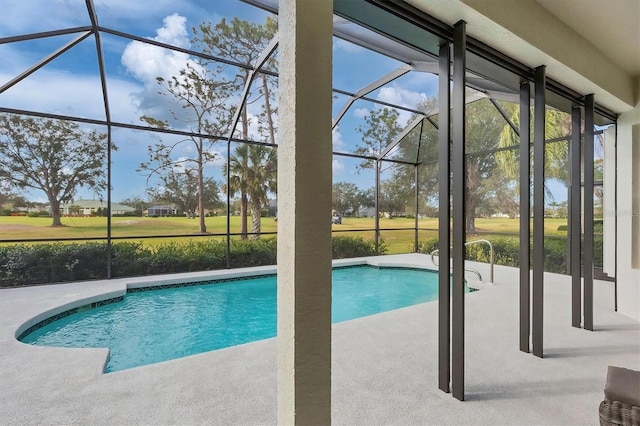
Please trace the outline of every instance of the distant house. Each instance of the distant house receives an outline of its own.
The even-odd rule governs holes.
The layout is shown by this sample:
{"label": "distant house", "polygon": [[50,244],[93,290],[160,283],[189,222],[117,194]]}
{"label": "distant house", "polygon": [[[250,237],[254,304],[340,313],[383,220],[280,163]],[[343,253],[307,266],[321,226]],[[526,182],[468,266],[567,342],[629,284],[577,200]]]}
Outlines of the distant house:
{"label": "distant house", "polygon": [[509,218],[510,216],[510,215],[506,213],[498,212],[499,213],[494,213],[489,216],[492,218]]}
{"label": "distant house", "polygon": [[179,213],[175,206],[169,205],[157,206],[152,206],[147,209],[147,217],[165,217]]}
{"label": "distant house", "polygon": [[268,200],[268,216],[272,217],[276,217],[278,208],[277,205],[277,197],[276,199],[272,199]]}
{"label": "distant house", "polygon": [[365,208],[361,208],[358,212],[358,217],[368,218],[369,217],[375,217],[376,213],[376,211],[374,207],[363,207]]}
{"label": "distant house", "polygon": [[[63,203],[60,207],[61,214],[69,216],[69,215],[88,216],[97,215],[98,210],[102,211],[106,210],[108,206],[105,202],[98,200],[84,200],[80,199],[67,203]],[[136,208],[116,203],[111,203],[111,215],[122,215],[122,214],[134,212]]]}

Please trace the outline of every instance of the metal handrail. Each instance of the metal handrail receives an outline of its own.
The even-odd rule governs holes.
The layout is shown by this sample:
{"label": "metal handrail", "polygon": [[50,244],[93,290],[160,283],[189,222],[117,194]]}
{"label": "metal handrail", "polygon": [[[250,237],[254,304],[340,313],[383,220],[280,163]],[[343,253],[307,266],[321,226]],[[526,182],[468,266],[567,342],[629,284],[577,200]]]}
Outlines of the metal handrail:
{"label": "metal handrail", "polygon": [[[465,243],[465,247],[466,246],[478,243],[485,243],[489,245],[490,251],[490,283],[494,283],[494,249],[492,244],[489,240],[483,239],[471,241]],[[439,252],[438,248],[431,253],[431,259],[435,266],[439,266],[435,259],[435,255]],[[481,278],[481,277],[478,271],[465,269],[465,271],[473,272],[477,274]]]}

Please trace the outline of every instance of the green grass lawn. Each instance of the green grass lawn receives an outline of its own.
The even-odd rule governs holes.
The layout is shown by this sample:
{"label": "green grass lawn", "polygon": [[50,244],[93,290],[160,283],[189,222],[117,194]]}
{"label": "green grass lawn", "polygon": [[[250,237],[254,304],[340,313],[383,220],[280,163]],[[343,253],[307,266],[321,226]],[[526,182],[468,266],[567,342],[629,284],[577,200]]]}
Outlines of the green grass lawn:
{"label": "green grass lawn", "polygon": [[[51,218],[41,218],[0,216],[0,240],[13,240],[43,238],[61,239],[68,238],[106,238],[107,219],[102,217],[62,217],[63,227],[51,227]],[[167,218],[127,217],[113,217],[112,222],[112,237],[131,237],[131,241],[138,237],[146,237],[166,235],[180,235],[197,234],[199,230],[198,219],[189,219],[185,217]],[[415,220],[406,218],[380,218],[381,235],[390,253],[413,252],[414,230]],[[519,229],[519,219],[498,218],[484,219],[479,217],[476,221],[478,236],[469,236],[469,239],[485,238],[494,233],[507,234],[517,236]],[[373,239],[375,222],[373,218],[355,218],[345,217],[341,225],[331,225],[335,235],[359,236],[367,239]],[[438,218],[419,219],[419,239],[433,238],[437,236]],[[226,216],[206,217],[207,231],[212,234],[226,234]],[[558,226],[567,224],[566,219],[554,219],[546,218],[545,223],[545,236],[566,236],[566,231],[558,231]],[[262,218],[262,232],[276,232],[278,226],[284,226],[270,217]],[[144,244],[154,246],[177,240],[171,237],[138,239]],[[232,233],[238,233],[240,229],[240,218],[232,215],[230,229]],[[224,238],[216,235],[191,238]]]}
{"label": "green grass lawn", "polygon": [[[63,227],[51,227],[51,218],[9,217],[3,215],[0,219],[0,234],[2,239],[53,238],[77,237],[98,238],[106,236],[107,218],[101,217],[65,217],[61,219]],[[189,219],[185,217],[164,217],[160,218],[138,217],[112,217],[112,237],[133,236],[174,235],[195,234],[199,232],[199,219]],[[207,232],[214,234],[221,233],[226,233],[226,216],[206,217]],[[277,230],[277,223],[271,218],[264,218],[262,222],[262,228],[264,232],[272,232]],[[231,233],[240,232],[240,217],[232,216],[231,221]]]}

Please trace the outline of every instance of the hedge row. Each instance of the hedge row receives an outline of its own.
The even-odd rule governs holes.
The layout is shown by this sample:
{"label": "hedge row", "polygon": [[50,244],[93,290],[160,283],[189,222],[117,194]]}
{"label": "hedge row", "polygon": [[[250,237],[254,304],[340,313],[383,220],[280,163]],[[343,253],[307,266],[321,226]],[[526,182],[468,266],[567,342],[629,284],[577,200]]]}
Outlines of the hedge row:
{"label": "hedge row", "polygon": [[[62,243],[27,245],[12,245],[0,246],[0,287],[11,287],[60,282],[76,281],[106,278],[107,264],[107,243],[88,242],[66,244]],[[111,269],[112,277],[122,277],[207,270],[225,269],[227,265],[226,260],[227,241],[208,240],[204,241],[191,241],[185,242],[174,242],[154,247],[148,247],[136,242],[113,242],[111,252],[112,258]],[[231,268],[271,265],[276,264],[277,253],[275,236],[256,240],[230,240],[230,264]],[[337,236],[332,239],[333,259],[376,255],[374,242],[359,237]],[[383,254],[386,248],[381,244],[380,250]]]}
{"label": "hedge row", "polygon": [[[105,243],[88,242],[66,244],[62,243],[27,245],[10,245],[0,246],[0,287],[9,287],[106,278],[107,264],[107,247]],[[113,278],[180,272],[226,269],[226,241],[207,240],[203,241],[174,242],[154,247],[148,247],[136,242],[113,242],[111,254],[111,272]],[[234,268],[276,264],[277,253],[275,236],[256,240],[232,240],[230,244],[230,266]],[[376,255],[374,242],[360,237],[336,236],[332,240],[332,254],[335,259]],[[548,272],[567,273],[567,240],[560,238],[545,238],[544,268]],[[504,237],[491,239],[494,249],[495,264],[519,267],[519,239]],[[483,243],[466,247],[466,259],[474,261],[489,262],[489,247]],[[437,238],[420,241],[418,252],[429,254],[438,248]],[[601,266],[602,252],[602,238],[596,238],[594,242],[594,256],[596,266]],[[382,241],[379,247],[380,254],[386,253],[386,246]]]}
{"label": "hedge row", "polygon": [[[544,241],[544,270],[548,272],[563,273],[567,273],[567,246],[568,240],[564,238],[553,238],[547,237]],[[518,238],[503,237],[490,240],[494,249],[494,260],[495,264],[508,266],[519,267],[520,263],[520,244]],[[490,250],[488,244],[473,244],[466,247],[466,259],[468,260],[489,263],[490,259]],[[419,252],[429,254],[438,249],[438,241],[435,237],[419,243]],[[594,240],[594,265],[602,267],[602,238],[597,236]],[[533,265],[533,257],[530,264]]]}

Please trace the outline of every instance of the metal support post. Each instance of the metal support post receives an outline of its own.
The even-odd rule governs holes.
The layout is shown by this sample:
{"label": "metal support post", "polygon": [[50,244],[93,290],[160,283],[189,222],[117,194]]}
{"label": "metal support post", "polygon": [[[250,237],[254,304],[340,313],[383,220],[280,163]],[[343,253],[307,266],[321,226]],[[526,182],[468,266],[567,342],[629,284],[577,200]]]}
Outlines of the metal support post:
{"label": "metal support post", "polygon": [[438,332],[439,374],[439,389],[445,392],[450,392],[450,346],[451,342],[450,331],[450,305],[451,301],[450,284],[450,213],[451,209],[450,200],[450,144],[451,138],[449,125],[450,121],[450,45],[447,41],[440,45],[439,60],[439,146],[438,162],[439,172],[438,176],[439,192],[439,220],[438,224],[439,246],[439,305]]}
{"label": "metal support post", "polygon": [[465,152],[465,84],[466,60],[466,24],[463,20],[454,26],[453,60],[452,129],[452,170],[453,174],[452,183],[453,226],[452,255],[453,260],[452,311],[452,392],[454,397],[459,400],[464,400],[464,388],[465,306],[465,281],[464,274],[465,252],[465,203],[466,181]]}
{"label": "metal support post", "polygon": [[520,83],[520,145],[519,149],[520,163],[520,249],[519,257],[520,263],[520,350],[528,353],[530,349],[530,241],[531,234],[530,229],[530,156],[530,83],[527,81]]}
{"label": "metal support post", "polygon": [[582,210],[581,201],[581,186],[582,182],[581,169],[581,110],[579,106],[574,106],[572,110],[572,134],[569,151],[570,159],[570,187],[569,210],[569,227],[570,267],[572,287],[572,327],[581,327],[582,307],[582,293],[581,289],[582,285],[581,244],[581,214]]}
{"label": "metal support post", "polygon": [[593,203],[594,197],[593,193],[594,187],[594,95],[590,94],[585,97],[585,122],[584,153],[584,260],[584,269],[583,273],[584,277],[584,321],[583,326],[585,329],[593,331],[593,272],[594,216]]}
{"label": "metal support post", "polygon": [[533,217],[533,263],[532,318],[532,339],[533,355],[543,358],[543,317],[544,295],[544,186],[545,178],[544,174],[545,152],[545,127],[546,103],[545,99],[546,83],[546,75],[544,65],[535,69],[534,123],[534,167],[533,190],[534,194]]}

